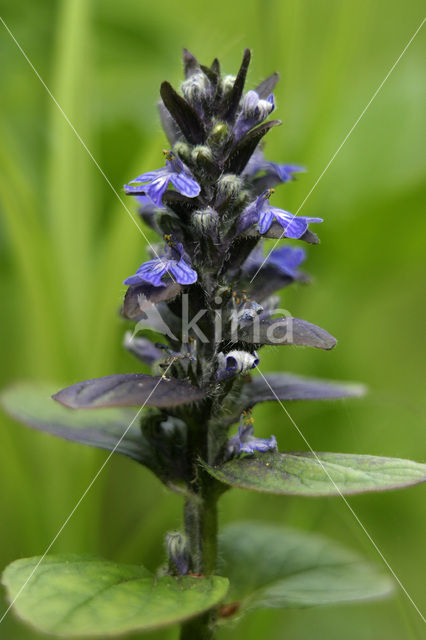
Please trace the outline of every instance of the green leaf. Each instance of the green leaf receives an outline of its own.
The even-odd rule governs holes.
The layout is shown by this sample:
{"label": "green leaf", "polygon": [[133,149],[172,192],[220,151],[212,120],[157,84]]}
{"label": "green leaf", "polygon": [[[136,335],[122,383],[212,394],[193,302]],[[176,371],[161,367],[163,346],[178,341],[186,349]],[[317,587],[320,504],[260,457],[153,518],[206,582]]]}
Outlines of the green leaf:
{"label": "green leaf", "polygon": [[[168,576],[157,578],[142,567],[118,564],[93,556],[62,555],[48,557],[36,568],[39,558],[33,558],[17,560],[7,567],[3,575],[3,582],[11,602],[16,597],[14,609],[21,618],[41,631],[59,636],[108,636],[132,631],[152,629],[178,623],[201,613],[217,605],[225,596],[229,583],[226,578],[215,576],[200,578],[187,576],[177,578]],[[36,567],[34,576],[29,579],[24,589],[20,590]]]}
{"label": "green leaf", "polygon": [[[31,383],[22,383],[11,387],[2,392],[0,399],[5,410],[14,418],[34,428],[68,440],[108,450],[113,449],[136,415],[136,408],[118,408],[100,409],[96,411],[87,410],[73,411],[62,406],[51,398],[52,392],[57,390],[57,385],[35,385]],[[148,451],[145,450],[143,437],[137,420],[129,429],[123,439],[117,447],[116,452],[126,455],[139,462],[144,462]]]}
{"label": "green leaf", "polygon": [[355,553],[319,535],[280,526],[249,521],[238,523],[225,527],[220,537],[220,554],[222,561],[221,571],[226,572],[230,581],[230,589],[226,601],[240,603],[237,612],[263,607],[276,608],[301,608],[310,606],[327,605],[386,596],[392,589],[392,581],[367,564]]}
{"label": "green leaf", "polygon": [[273,453],[261,453],[250,457],[235,458],[220,466],[213,467],[206,465],[207,471],[215,478],[232,486],[266,493],[308,496],[322,496],[344,494],[351,494],[400,488],[426,481],[426,465],[408,460],[365,455],[330,453]]}

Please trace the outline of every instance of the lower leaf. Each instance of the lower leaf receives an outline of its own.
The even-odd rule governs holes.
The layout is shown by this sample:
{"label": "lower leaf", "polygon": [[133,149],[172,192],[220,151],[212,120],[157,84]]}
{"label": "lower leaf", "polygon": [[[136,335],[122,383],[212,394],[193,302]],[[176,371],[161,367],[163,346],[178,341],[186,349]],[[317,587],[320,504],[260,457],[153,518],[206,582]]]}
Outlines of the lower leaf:
{"label": "lower leaf", "polygon": [[[393,583],[389,578],[366,563],[356,554],[338,544],[319,535],[280,526],[249,521],[232,524],[225,528],[220,538],[221,571],[226,573],[231,581],[227,601],[234,603],[233,610],[238,613],[258,608],[299,608],[357,601],[386,596],[392,591]],[[227,611],[230,606],[225,604],[222,610]]]}
{"label": "lower leaf", "polygon": [[169,576],[157,578],[143,567],[118,564],[94,556],[60,555],[45,558],[38,568],[39,557],[17,560],[7,567],[3,575],[3,583],[12,602],[16,598],[14,609],[19,616],[40,631],[61,637],[74,636],[108,636],[133,631],[153,629],[179,623],[206,611],[219,603],[225,597],[228,587],[228,579],[219,576],[199,577],[184,576],[177,578]]}

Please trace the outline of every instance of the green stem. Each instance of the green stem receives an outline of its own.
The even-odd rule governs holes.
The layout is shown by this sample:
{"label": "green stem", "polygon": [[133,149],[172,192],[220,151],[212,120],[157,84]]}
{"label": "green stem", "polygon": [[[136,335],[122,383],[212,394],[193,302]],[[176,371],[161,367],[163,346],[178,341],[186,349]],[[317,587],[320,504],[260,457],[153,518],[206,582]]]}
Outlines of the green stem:
{"label": "green stem", "polygon": [[215,633],[210,624],[210,613],[206,613],[185,623],[181,627],[180,640],[213,640]]}
{"label": "green stem", "polygon": [[[218,495],[210,479],[205,479],[201,482],[199,494],[185,500],[184,511],[184,517],[185,531],[190,553],[192,569],[193,573],[208,575],[215,572],[217,559],[217,503]],[[190,620],[182,625],[181,630],[180,640],[210,640],[214,638],[215,633],[212,627],[212,613],[208,612]]]}

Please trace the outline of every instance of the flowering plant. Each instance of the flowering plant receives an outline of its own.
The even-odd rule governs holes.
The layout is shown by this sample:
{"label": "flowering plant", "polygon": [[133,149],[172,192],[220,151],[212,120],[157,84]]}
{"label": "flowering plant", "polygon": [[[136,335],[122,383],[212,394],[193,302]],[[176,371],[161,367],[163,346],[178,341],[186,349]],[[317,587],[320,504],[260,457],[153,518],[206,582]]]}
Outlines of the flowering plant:
{"label": "flowering plant", "polygon": [[[308,225],[322,222],[322,218],[296,216],[271,204],[275,187],[291,180],[303,168],[264,159],[262,145],[265,134],[281,122],[267,119],[275,108],[274,89],[279,77],[276,73],[243,95],[251,53],[246,49],[237,76],[222,76],[218,59],[204,67],[185,49],[182,96],[166,81],[161,86],[160,116],[171,148],[164,151],[165,166],[139,175],[125,186],[125,192],[137,200],[141,219],[163,237],[164,244],[152,248],[152,257],[127,278],[122,315],[136,324],[133,333],[126,333],[125,345],[140,361],[153,367],[153,375],[138,373],[112,375],[75,384],[56,393],[45,408],[26,387],[12,389],[2,396],[6,408],[25,423],[58,436],[125,455],[150,469],[166,486],[184,498],[183,530],[165,533],[166,562],[154,575],[141,566],[122,565],[93,556],[45,556],[14,561],[5,571],[2,579],[17,613],[40,630],[58,636],[104,636],[180,623],[182,638],[212,638],[220,626],[256,608],[322,605],[382,596],[389,592],[393,583],[349,551],[316,535],[253,522],[235,523],[218,533],[217,501],[231,486],[268,493],[308,496],[342,495],[407,486],[425,480],[425,465],[406,460],[334,453],[279,453],[276,435],[265,438],[256,435],[252,410],[257,403],[269,401],[284,402],[361,396],[363,386],[311,379],[286,373],[262,374],[259,353],[265,345],[297,345],[330,350],[337,342],[328,332],[279,308],[278,290],[308,277],[298,270],[306,255],[302,247],[285,244],[264,256],[263,238],[297,240],[314,246],[319,239]],[[152,330],[164,334],[164,342],[155,342],[138,333]],[[239,424],[237,432],[230,435],[233,424]]]}

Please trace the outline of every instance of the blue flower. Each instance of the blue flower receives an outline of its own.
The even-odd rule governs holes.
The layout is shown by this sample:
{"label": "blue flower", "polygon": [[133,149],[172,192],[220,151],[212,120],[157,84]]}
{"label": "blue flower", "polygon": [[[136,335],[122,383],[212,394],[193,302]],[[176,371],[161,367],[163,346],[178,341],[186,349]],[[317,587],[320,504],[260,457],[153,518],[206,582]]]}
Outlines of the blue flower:
{"label": "blue flower", "polygon": [[241,111],[237,118],[233,131],[234,139],[238,140],[246,134],[251,129],[265,120],[275,108],[274,97],[272,93],[265,99],[261,99],[255,90],[250,90],[244,97],[242,103]]}
{"label": "blue flower", "polygon": [[[306,258],[306,253],[302,248],[285,246],[271,252],[267,259],[267,264],[272,265],[282,273],[294,279],[298,278],[300,274],[297,270],[300,265]],[[251,253],[243,265],[243,272],[247,273],[256,272],[265,262],[262,246],[257,246]]]}
{"label": "blue flower", "polygon": [[265,171],[267,176],[269,176],[274,179],[275,184],[288,182],[293,179],[293,173],[304,172],[305,168],[301,166],[297,165],[278,164],[271,161],[265,160],[262,150],[256,149],[245,168],[243,174],[249,178],[253,178],[259,171]]}
{"label": "blue flower", "polygon": [[147,282],[156,287],[167,286],[162,280],[163,276],[168,275],[176,280],[176,282],[182,285],[192,284],[197,281],[197,272],[193,270],[185,259],[186,255],[182,244],[169,242],[166,246],[164,255],[160,257],[150,260],[140,266],[135,275],[131,276],[124,281],[124,285],[131,285],[147,283]]}
{"label": "blue flower", "polygon": [[307,231],[309,223],[319,223],[324,221],[320,218],[312,217],[296,216],[286,211],[270,205],[269,198],[273,192],[271,188],[263,193],[243,211],[238,226],[238,232],[241,233],[257,222],[260,234],[265,234],[269,229],[274,221],[281,225],[284,230],[283,236],[288,238],[299,239]]}
{"label": "blue flower", "polygon": [[230,438],[227,444],[227,459],[242,453],[251,454],[255,453],[256,451],[263,452],[273,450],[277,450],[277,442],[274,435],[267,439],[259,438],[255,437],[254,434],[253,418],[245,412],[241,416],[238,430],[238,434]]}
{"label": "blue flower", "polygon": [[200,186],[188,169],[176,155],[170,151],[164,151],[166,158],[166,167],[142,174],[125,186],[125,192],[129,195],[146,194],[157,206],[162,207],[162,197],[170,182],[180,194],[192,198],[198,196],[201,190]]}

